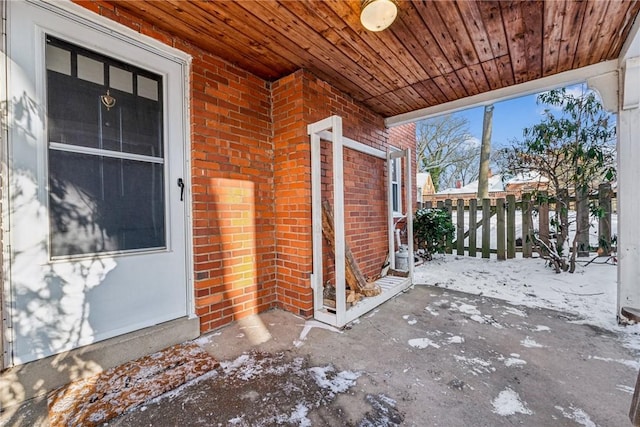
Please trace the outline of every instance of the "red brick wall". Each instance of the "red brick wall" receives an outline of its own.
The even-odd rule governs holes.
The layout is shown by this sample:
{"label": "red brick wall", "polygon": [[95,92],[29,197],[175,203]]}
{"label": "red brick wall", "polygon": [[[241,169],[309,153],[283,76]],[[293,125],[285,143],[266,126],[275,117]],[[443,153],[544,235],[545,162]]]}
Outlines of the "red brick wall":
{"label": "red brick wall", "polygon": [[[342,116],[345,136],[385,151],[389,139],[395,147],[415,146],[415,127],[407,126],[387,130],[382,118],[329,85],[302,70],[270,84],[165,32],[112,6],[99,1],[77,1],[84,7],[192,55],[191,84],[191,133],[194,269],[196,308],[204,332],[247,315],[277,306],[304,316],[311,316],[313,306],[310,276],[312,270],[310,168],[309,140],[306,125],[334,114]],[[377,275],[386,254],[386,174],[383,161],[345,149],[346,234],[355,256],[366,275]],[[325,159],[325,176],[331,178],[329,154]],[[330,183],[324,190],[329,197],[332,190]]]}
{"label": "red brick wall", "polygon": [[275,299],[275,246],[273,216],[273,164],[269,88],[265,82],[249,74],[203,52],[190,51],[193,56],[192,71],[192,190],[193,199],[196,306],[203,330],[208,330],[225,323],[269,308]]}
{"label": "red brick wall", "polygon": [[[278,295],[278,304],[283,308],[304,315],[312,314],[313,304],[310,277],[313,267],[311,261],[311,222],[310,146],[306,128],[308,124],[335,114],[343,118],[343,135],[386,152],[390,140],[396,148],[415,147],[415,125],[402,126],[389,130],[385,128],[383,118],[364,107],[328,84],[303,71],[299,71],[272,84],[274,128],[276,216]],[[346,240],[364,274],[371,277],[378,274],[387,254],[387,218],[386,165],[383,160],[344,148],[345,226]],[[322,197],[328,199],[333,207],[332,158],[330,142],[322,142]],[[323,281],[333,281],[333,262],[325,246]],[[415,154],[412,160],[415,172]]]}
{"label": "red brick wall", "polygon": [[306,132],[305,105],[303,97],[303,73],[297,72],[272,84],[272,92],[275,166],[274,170],[276,245],[277,249],[276,265],[277,277],[277,303],[279,307],[303,316],[312,316],[313,303],[310,276],[312,269],[311,215],[311,184],[309,139]]}

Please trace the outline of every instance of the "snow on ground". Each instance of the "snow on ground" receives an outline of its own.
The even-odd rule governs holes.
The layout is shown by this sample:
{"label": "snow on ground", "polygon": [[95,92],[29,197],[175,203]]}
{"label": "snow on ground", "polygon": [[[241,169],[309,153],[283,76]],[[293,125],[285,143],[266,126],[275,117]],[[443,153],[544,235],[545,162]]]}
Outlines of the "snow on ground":
{"label": "snow on ground", "polygon": [[[226,425],[251,426],[294,425],[301,427],[310,427],[312,423],[308,416],[312,410],[329,405],[340,394],[345,393],[354,386],[361,373],[352,371],[339,371],[331,364],[323,366],[308,366],[308,359],[301,357],[289,358],[283,353],[272,354],[256,352],[244,353],[233,360],[220,362],[220,370],[214,370],[148,402],[139,411],[145,411],[149,407],[166,404],[175,399],[181,400],[183,409],[188,396],[191,404],[198,406],[204,400],[217,402],[216,420],[226,420]],[[379,423],[397,412],[395,401],[385,398],[386,406],[374,407],[369,416],[375,423],[370,425],[397,425]],[[244,412],[246,408],[239,402],[247,400],[260,406],[259,410]],[[185,391],[190,387],[201,388],[196,391]]]}
{"label": "snow on ground", "polygon": [[567,410],[560,406],[556,406],[555,408],[562,412],[563,416],[568,419],[575,421],[578,424],[585,427],[597,427],[595,423],[591,420],[589,416],[584,410],[577,408],[572,407]]}
{"label": "snow on ground", "polygon": [[493,408],[494,406],[493,412],[499,415],[504,416],[513,415],[517,413],[528,415],[532,414],[531,410],[527,408],[525,404],[521,400],[519,395],[508,386],[505,390],[501,391],[497,397],[492,402]]}
{"label": "snow on ground", "polygon": [[[621,335],[624,343],[629,348],[640,350],[640,325],[626,326],[619,326],[617,322],[617,267],[610,263],[604,263],[606,258],[599,259],[584,267],[589,258],[581,258],[575,273],[564,273],[556,274],[541,258],[515,259],[502,261],[454,255],[436,255],[433,260],[415,268],[414,275],[414,283],[437,286],[467,293],[501,299],[513,304],[539,308],[546,308],[565,312],[571,317],[576,317],[575,323],[587,324],[615,332]],[[427,309],[435,315],[443,304],[449,305],[449,301],[434,301]],[[476,315],[476,321],[490,323],[497,327],[501,326],[493,319],[487,319]],[[473,308],[462,305],[458,310],[470,313]]]}

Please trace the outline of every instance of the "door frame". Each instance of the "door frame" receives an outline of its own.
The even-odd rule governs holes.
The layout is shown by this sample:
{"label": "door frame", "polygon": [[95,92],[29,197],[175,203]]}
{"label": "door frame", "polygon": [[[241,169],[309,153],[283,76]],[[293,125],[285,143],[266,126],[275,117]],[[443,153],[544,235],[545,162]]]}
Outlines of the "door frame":
{"label": "door frame", "polygon": [[8,128],[5,124],[8,119],[7,97],[8,89],[8,62],[6,56],[8,41],[6,24],[8,2],[2,1],[0,5],[0,75],[3,79],[0,79],[0,198],[0,247],[0,371],[6,368],[9,357],[7,349],[9,348],[6,337],[6,329],[9,318],[8,303],[8,286],[4,286],[7,269],[5,261],[7,256],[5,226],[8,222],[8,213],[7,204],[8,196],[6,191],[8,179],[7,175],[8,169],[7,147],[8,143]]}
{"label": "door frame", "polygon": [[[52,3],[34,0],[28,0],[23,2],[44,12],[68,19],[89,29],[137,48],[171,61],[178,65],[181,71],[179,81],[181,95],[179,113],[182,117],[182,126],[179,132],[184,142],[182,149],[184,161],[180,167],[183,171],[182,176],[187,190],[184,195],[184,221],[182,233],[184,237],[185,285],[187,312],[187,318],[192,319],[196,317],[194,304],[192,210],[190,189],[191,179],[190,91],[191,56],[186,53],[146,36],[70,2],[60,2]],[[0,301],[1,328],[0,333],[0,347],[3,357],[0,357],[0,369],[6,368],[12,365],[11,296],[12,289],[10,273],[12,261],[10,243],[11,229],[9,219],[10,196],[9,179],[9,125],[1,129],[0,146],[0,153],[2,164],[1,198],[2,208],[1,222],[2,252],[2,273]],[[0,7],[3,25],[2,30],[2,69],[0,73],[7,85],[0,88],[0,100],[4,103],[8,102],[9,64],[10,58],[6,58],[9,31],[6,24],[11,2],[2,2]],[[3,120],[9,112],[3,111]],[[79,41],[67,38],[70,42]]]}

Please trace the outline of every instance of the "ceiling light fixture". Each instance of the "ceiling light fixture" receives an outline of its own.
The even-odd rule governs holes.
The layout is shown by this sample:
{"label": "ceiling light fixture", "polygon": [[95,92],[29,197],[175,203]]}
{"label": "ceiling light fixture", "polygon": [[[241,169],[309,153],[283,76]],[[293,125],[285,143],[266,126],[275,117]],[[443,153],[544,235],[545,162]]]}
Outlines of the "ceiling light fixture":
{"label": "ceiling light fixture", "polygon": [[363,0],[360,18],[362,24],[367,30],[375,32],[381,31],[389,27],[393,22],[397,16],[398,11],[396,3],[392,0]]}

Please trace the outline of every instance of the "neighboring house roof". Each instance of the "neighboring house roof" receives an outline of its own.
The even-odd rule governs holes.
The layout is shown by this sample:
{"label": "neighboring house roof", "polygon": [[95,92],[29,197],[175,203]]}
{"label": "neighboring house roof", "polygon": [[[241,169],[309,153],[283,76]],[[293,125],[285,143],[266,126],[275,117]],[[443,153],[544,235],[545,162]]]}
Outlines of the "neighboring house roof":
{"label": "neighboring house roof", "polygon": [[435,189],[430,173],[426,172],[421,173],[417,173],[416,176],[417,198],[421,201],[424,196],[430,195],[435,193]]}
{"label": "neighboring house roof", "polygon": [[[503,175],[499,174],[493,175],[489,178],[489,193],[494,192],[499,192],[503,191],[511,185],[535,184],[544,183],[548,183],[549,179],[535,172],[528,173],[520,173],[504,181],[503,180]],[[478,189],[478,181],[476,180],[460,188],[450,188],[439,191],[437,194],[464,194],[477,193]]]}
{"label": "neighboring house roof", "polygon": [[[478,181],[476,180],[462,187],[458,188],[450,188],[442,190],[435,194],[460,194],[477,193],[478,189]],[[489,177],[488,188],[488,192],[493,192],[504,191],[504,185],[502,179],[502,175],[498,174]]]}
{"label": "neighboring house roof", "polygon": [[536,172],[530,172],[526,173],[520,173],[509,179],[505,184],[507,186],[510,184],[539,183],[545,183],[549,182],[549,178],[542,176]]}
{"label": "neighboring house roof", "polygon": [[416,178],[417,187],[422,189],[427,182],[429,177],[430,177],[430,173],[426,172],[422,173],[417,173]]}

